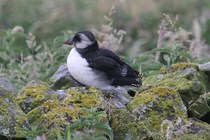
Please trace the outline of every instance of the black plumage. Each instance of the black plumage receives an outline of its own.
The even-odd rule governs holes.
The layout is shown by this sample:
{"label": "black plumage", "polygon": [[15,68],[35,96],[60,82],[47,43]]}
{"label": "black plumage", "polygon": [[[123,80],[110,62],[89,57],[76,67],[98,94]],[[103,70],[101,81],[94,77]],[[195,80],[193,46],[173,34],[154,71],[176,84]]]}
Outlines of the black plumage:
{"label": "black plumage", "polygon": [[107,76],[112,81],[111,85],[118,86],[127,86],[125,85],[139,86],[141,85],[140,81],[137,80],[139,73],[140,72],[138,72],[130,67],[130,66],[121,60],[120,59],[116,54],[109,50],[101,48],[97,48],[97,49],[91,52],[86,53],[81,56],[86,59],[88,62],[90,67],[97,70],[104,72]]}

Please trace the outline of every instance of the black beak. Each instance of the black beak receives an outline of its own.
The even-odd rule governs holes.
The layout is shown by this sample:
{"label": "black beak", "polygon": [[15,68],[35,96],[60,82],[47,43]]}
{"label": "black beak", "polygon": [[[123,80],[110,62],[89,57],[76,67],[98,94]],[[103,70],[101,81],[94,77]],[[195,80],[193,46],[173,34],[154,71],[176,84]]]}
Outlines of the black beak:
{"label": "black beak", "polygon": [[69,45],[73,45],[73,38],[67,40],[63,43]]}

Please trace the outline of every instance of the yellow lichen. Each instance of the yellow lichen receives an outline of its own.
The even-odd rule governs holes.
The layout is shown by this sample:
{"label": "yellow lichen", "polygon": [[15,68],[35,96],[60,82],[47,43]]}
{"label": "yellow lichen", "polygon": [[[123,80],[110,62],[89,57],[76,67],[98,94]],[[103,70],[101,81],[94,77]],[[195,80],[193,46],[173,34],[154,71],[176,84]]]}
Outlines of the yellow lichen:
{"label": "yellow lichen", "polygon": [[[36,123],[40,123],[41,121],[41,127],[47,127],[54,126],[62,128],[62,126],[65,126],[76,121],[81,117],[79,116],[87,116],[88,114],[88,109],[98,108],[100,106],[100,102],[99,97],[101,93],[102,92],[94,88],[91,88],[86,90],[78,88],[76,89],[68,89],[66,92],[65,96],[62,100],[58,99],[58,95],[53,93],[49,94],[45,93],[47,88],[45,88],[41,86],[39,86],[38,93],[33,93],[29,95],[32,95],[34,99],[39,98],[42,102],[37,101],[37,107],[28,112],[27,116],[28,116],[30,122]],[[24,92],[22,93],[35,92],[36,92],[37,87],[31,87],[29,88],[30,89],[26,88],[28,90],[23,90]],[[51,97],[46,97],[49,96]]]}
{"label": "yellow lichen", "polygon": [[160,136],[159,134],[161,127],[162,121],[169,118],[172,120],[177,118],[179,116],[186,118],[186,110],[187,109],[183,108],[183,104],[178,92],[173,88],[162,86],[154,86],[149,89],[142,92],[135,96],[135,97],[127,106],[127,110],[128,108],[129,112],[126,112],[122,110],[116,113],[111,114],[113,115],[112,125],[113,129],[118,133],[125,136],[127,134],[135,137],[132,138],[134,139],[146,139],[148,138],[148,134],[153,133],[153,135]]}
{"label": "yellow lichen", "polygon": [[43,84],[35,85],[28,86],[24,88],[23,88],[22,92],[27,96],[32,96],[32,97],[43,94],[44,92],[45,91],[49,89],[49,86],[45,83],[41,83]]}
{"label": "yellow lichen", "polygon": [[196,68],[194,69],[198,70],[198,66],[197,65],[193,63],[181,62],[182,63],[178,63],[171,65],[172,66],[165,68],[167,67],[163,67],[160,69],[160,73],[163,74],[176,71],[181,70],[183,70],[187,68]]}
{"label": "yellow lichen", "polygon": [[41,104],[39,102],[45,99],[47,95],[46,93],[45,95],[45,91],[49,89],[49,86],[45,83],[42,82],[42,83],[35,85],[30,85],[23,88],[20,92],[18,97],[17,98],[18,103],[21,104],[25,103],[25,99],[29,98],[27,97],[32,97],[34,98],[32,104],[34,106],[38,106],[36,105]]}
{"label": "yellow lichen", "polygon": [[[134,106],[140,103],[142,104],[146,104],[147,103],[155,100],[155,97],[158,96],[164,96],[171,95],[176,96],[174,95],[179,95],[179,94],[175,89],[167,87],[161,86],[156,86],[158,87],[153,87],[150,89],[138,94],[135,98],[135,99],[130,102],[128,106],[129,107],[133,106],[134,104]],[[155,94],[156,96],[154,96]]]}
{"label": "yellow lichen", "polygon": [[56,108],[58,104],[57,103],[57,102],[50,100],[45,101],[42,105],[44,108],[48,108],[51,109]]}

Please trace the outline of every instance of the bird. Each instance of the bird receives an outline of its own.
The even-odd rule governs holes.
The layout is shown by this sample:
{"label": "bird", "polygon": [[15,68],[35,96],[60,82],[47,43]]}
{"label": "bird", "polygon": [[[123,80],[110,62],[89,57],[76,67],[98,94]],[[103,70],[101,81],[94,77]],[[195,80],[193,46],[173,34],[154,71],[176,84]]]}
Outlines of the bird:
{"label": "bird", "polygon": [[139,72],[135,70],[129,65],[125,62],[121,60],[119,56],[110,50],[103,48],[99,47],[97,40],[93,33],[89,31],[81,31],[76,33],[73,37],[65,41],[64,44],[69,45],[75,46],[71,49],[67,58],[67,66],[70,73],[74,79],[83,85],[90,87],[94,87],[101,90],[119,93],[122,92],[126,92],[132,87],[137,87],[141,86],[142,82],[138,79],[139,75]]}

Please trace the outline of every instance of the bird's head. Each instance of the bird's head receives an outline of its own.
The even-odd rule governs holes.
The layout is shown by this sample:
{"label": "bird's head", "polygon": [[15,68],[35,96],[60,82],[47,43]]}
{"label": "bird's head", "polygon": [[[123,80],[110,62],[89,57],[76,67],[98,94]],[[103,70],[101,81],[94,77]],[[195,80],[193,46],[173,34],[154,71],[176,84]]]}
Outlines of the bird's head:
{"label": "bird's head", "polygon": [[98,48],[98,45],[95,37],[93,33],[89,31],[83,31],[76,33],[73,38],[71,38],[65,41],[64,44],[73,45],[77,48],[75,49],[85,49],[94,45],[95,47],[95,44]]}

